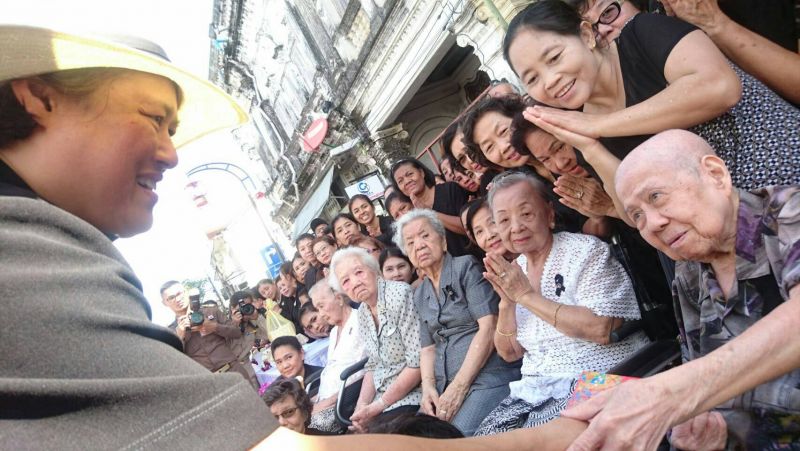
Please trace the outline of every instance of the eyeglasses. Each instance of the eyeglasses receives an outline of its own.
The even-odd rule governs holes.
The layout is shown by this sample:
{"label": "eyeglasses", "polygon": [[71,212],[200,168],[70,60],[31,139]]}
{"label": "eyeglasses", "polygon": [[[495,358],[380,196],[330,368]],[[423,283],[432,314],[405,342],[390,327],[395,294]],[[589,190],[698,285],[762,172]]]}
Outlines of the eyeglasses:
{"label": "eyeglasses", "polygon": [[599,16],[597,21],[595,22],[595,26],[599,24],[609,25],[619,18],[621,11],[621,5],[624,4],[625,0],[615,0],[606,7]]}
{"label": "eyeglasses", "polygon": [[184,291],[180,291],[176,293],[167,297],[166,300],[167,302],[171,302],[173,301],[184,294]]}
{"label": "eyeglasses", "polygon": [[287,419],[295,414],[295,412],[299,409],[296,406],[291,408],[287,409],[281,413],[274,415],[276,419],[276,420],[280,420],[282,418]]}

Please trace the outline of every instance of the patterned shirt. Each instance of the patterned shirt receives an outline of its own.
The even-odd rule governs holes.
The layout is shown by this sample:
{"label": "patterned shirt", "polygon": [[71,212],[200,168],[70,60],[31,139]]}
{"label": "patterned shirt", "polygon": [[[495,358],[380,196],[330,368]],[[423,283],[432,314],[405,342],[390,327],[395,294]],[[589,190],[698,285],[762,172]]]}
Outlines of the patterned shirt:
{"label": "patterned shirt", "polygon": [[[738,281],[726,300],[710,264],[694,262],[677,262],[673,289],[676,315],[680,329],[684,361],[692,360],[704,356],[738,336],[762,317],[764,305],[780,303],[781,299],[764,299],[771,294],[788,300],[788,293],[800,280],[800,186],[775,186],[749,191],[739,190],[740,199],[737,224],[736,248],[736,273]],[[800,432],[800,370],[796,370],[723,404],[720,409],[726,419],[732,439],[739,440],[749,449],[799,449]],[[779,409],[789,413],[777,414]]]}
{"label": "patterned shirt", "polygon": [[[378,328],[376,326],[368,305],[362,303],[357,312],[359,332],[364,341],[368,359],[365,369],[373,372],[373,379],[376,390],[375,399],[382,395],[397,379],[399,375],[406,367],[419,368],[420,347],[419,318],[413,303],[413,290],[407,283],[378,279]],[[419,405],[421,400],[421,389],[418,385],[404,397],[393,404],[387,406],[387,410],[406,405]]]}

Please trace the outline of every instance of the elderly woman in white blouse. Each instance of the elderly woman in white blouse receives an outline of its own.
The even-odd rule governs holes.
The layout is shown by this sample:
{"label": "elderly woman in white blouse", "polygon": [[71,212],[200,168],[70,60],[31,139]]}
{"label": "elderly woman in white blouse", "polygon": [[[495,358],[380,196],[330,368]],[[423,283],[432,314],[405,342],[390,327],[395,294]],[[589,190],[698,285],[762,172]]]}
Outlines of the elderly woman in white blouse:
{"label": "elderly woman in white blouse", "polygon": [[403,282],[387,281],[383,279],[377,261],[363,249],[355,247],[337,250],[331,261],[329,281],[334,290],[342,292],[361,304],[357,312],[359,332],[365,346],[368,358],[361,392],[354,412],[350,419],[353,423],[352,429],[359,432],[365,432],[370,421],[383,412],[394,411],[417,411],[421,400],[420,347],[419,318],[413,304],[413,292],[410,286]]}
{"label": "elderly woman in white blouse", "polygon": [[494,340],[497,351],[507,362],[523,358],[521,380],[510,384],[510,394],[482,423],[476,435],[492,434],[522,427],[530,427],[549,422],[563,409],[570,394],[573,382],[582,370],[606,371],[647,343],[647,337],[640,331],[619,342],[610,343],[610,333],[625,320],[640,319],[640,314],[632,285],[622,266],[615,260],[606,244],[593,236],[563,232],[553,234],[554,212],[545,195],[545,188],[535,178],[520,172],[510,172],[494,178],[488,199],[504,248],[520,255],[516,261],[509,262],[500,255],[490,252],[484,261],[486,269],[485,276],[501,296],[497,327]]}
{"label": "elderly woman in white blouse", "polygon": [[[310,288],[309,294],[312,303],[318,310],[323,320],[333,327],[330,333],[330,341],[328,347],[327,363],[321,374],[318,393],[315,399],[311,417],[311,427],[321,431],[330,432],[339,432],[340,428],[335,419],[335,406],[341,382],[340,375],[344,370],[363,359],[367,354],[362,340],[359,334],[358,319],[353,309],[342,294],[334,293],[327,279],[322,279]],[[347,380],[348,385],[361,377],[362,373],[356,373]]]}

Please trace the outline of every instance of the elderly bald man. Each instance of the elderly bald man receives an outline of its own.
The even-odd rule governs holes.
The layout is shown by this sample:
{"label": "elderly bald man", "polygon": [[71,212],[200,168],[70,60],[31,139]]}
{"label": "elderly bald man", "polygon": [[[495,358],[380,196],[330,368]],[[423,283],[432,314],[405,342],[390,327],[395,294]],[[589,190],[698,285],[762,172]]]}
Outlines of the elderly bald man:
{"label": "elderly bald man", "polygon": [[[652,137],[627,156],[616,172],[616,189],[626,213],[649,243],[677,261],[673,291],[686,364],[658,375],[624,384],[562,415],[593,422],[569,449],[654,449],[670,427],[711,408],[723,413],[731,439],[749,449],[777,449],[782,445],[798,446],[800,411],[800,291],[800,186],[774,186],[745,192],[734,187],[726,165],[703,139],[687,131],[671,130]],[[719,415],[701,415],[673,431],[673,435],[706,442],[695,449],[716,449],[724,443]]]}

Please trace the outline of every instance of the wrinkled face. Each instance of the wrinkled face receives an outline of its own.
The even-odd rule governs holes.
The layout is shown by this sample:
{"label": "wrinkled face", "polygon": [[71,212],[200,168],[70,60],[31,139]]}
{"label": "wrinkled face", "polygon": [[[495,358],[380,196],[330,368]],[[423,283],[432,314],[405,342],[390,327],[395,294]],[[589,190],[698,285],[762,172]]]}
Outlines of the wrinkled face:
{"label": "wrinkled face", "polygon": [[412,269],[410,264],[405,259],[398,257],[390,257],[385,260],[382,270],[383,276],[386,280],[398,281],[407,283],[411,283],[412,277]]}
{"label": "wrinkled face", "polygon": [[358,257],[352,256],[341,261],[335,269],[336,276],[339,280],[342,289],[350,298],[360,302],[371,302],[377,300],[377,275],[373,273],[371,269],[361,262]]}
{"label": "wrinkled face", "polygon": [[311,239],[303,239],[297,243],[297,251],[306,262],[310,265],[315,265],[317,262],[316,258],[311,247],[313,240]]}
{"label": "wrinkled face", "polygon": [[268,284],[263,284],[258,287],[259,293],[266,299],[276,300],[278,291],[276,284],[272,283],[266,283]]}
{"label": "wrinkled face", "polygon": [[361,234],[358,224],[344,217],[339,219],[338,219],[334,225],[334,233],[337,244],[341,247],[351,245],[356,239],[360,238]]}
{"label": "wrinkled face", "polygon": [[310,332],[316,338],[320,338],[329,336],[331,327],[319,312],[312,312],[304,315],[301,319],[301,323],[304,329]]}
{"label": "wrinkled face", "polygon": [[289,345],[285,345],[271,351],[276,365],[281,375],[287,378],[293,378],[304,373],[304,355],[303,351],[299,351]]}
{"label": "wrinkled face", "polygon": [[28,180],[33,189],[47,201],[87,221],[105,233],[131,236],[149,229],[152,223],[152,210],[158,199],[154,189],[166,170],[175,167],[178,160],[171,138],[177,128],[177,92],[172,82],[164,77],[130,71],[100,86],[88,99],[74,100],[55,92],[46,126],[41,126],[41,138],[58,147],[37,170],[40,176]]}
{"label": "wrinkled face", "polygon": [[393,176],[397,185],[402,193],[407,197],[409,197],[421,195],[426,187],[424,181],[424,174],[422,170],[416,168],[411,164],[401,164],[394,172]]}
{"label": "wrinkled face", "polygon": [[517,168],[525,165],[531,156],[519,154],[511,144],[511,137],[512,133],[511,128],[512,118],[505,116],[497,111],[490,111],[482,115],[475,123],[473,136],[475,141],[486,158],[493,163],[504,168]]}
{"label": "wrinkled face", "polygon": [[456,135],[451,146],[451,150],[454,157],[462,167],[475,172],[481,173],[485,172],[487,168],[475,162],[467,155],[466,148],[462,140],[464,136],[460,131]]}
{"label": "wrinkled face", "polygon": [[663,168],[643,168],[639,171],[627,171],[624,178],[617,183],[619,197],[628,215],[647,242],[675,260],[708,261],[708,257],[722,249],[727,224],[735,224],[736,220],[728,196],[705,185],[700,177],[691,173],[680,171],[665,177]]}
{"label": "wrinkled face", "polygon": [[166,289],[162,294],[162,303],[177,315],[182,315],[187,311],[189,304],[189,296],[182,284],[174,284]]}
{"label": "wrinkled face", "polygon": [[402,230],[402,235],[404,243],[404,251],[414,266],[423,270],[438,267],[442,262],[446,248],[446,244],[445,237],[439,235],[430,223],[426,218],[417,218],[405,225]]}
{"label": "wrinkled face", "polygon": [[551,173],[559,175],[570,175],[578,177],[588,177],[589,173],[577,163],[577,156],[574,149],[570,145],[563,143],[547,132],[541,130],[537,130],[526,134],[525,139],[525,144],[532,153]]}
{"label": "wrinkled face", "polygon": [[301,281],[305,280],[305,276],[307,273],[310,266],[305,260],[301,258],[296,258],[298,259],[293,260],[292,265],[294,273],[297,279]]}
{"label": "wrinkled face", "polygon": [[592,24],[596,24],[598,33],[601,39],[609,43],[618,37],[622,29],[628,21],[640,11],[629,1],[621,0],[588,0],[589,7],[587,11],[583,13],[583,18]]}
{"label": "wrinkled face", "polygon": [[323,289],[315,292],[315,295],[312,299],[313,304],[319,311],[321,318],[328,324],[332,326],[339,325],[343,321],[342,309],[343,300],[338,296],[335,295],[331,290]]}
{"label": "wrinkled face", "polygon": [[314,233],[316,237],[319,237],[324,235],[325,230],[327,227],[328,226],[324,224],[320,224],[314,229]]}
{"label": "wrinkled face", "polygon": [[316,242],[313,247],[313,251],[315,256],[318,261],[324,265],[329,265],[333,254],[337,249],[335,246],[331,245],[324,241]]}
{"label": "wrinkled face", "polygon": [[528,183],[520,182],[496,193],[493,200],[492,212],[498,232],[505,248],[513,253],[526,253],[537,252],[548,247],[552,239],[551,225],[554,220],[554,211]]}
{"label": "wrinkled face", "polygon": [[509,49],[509,62],[520,79],[527,93],[534,99],[549,106],[566,109],[580,109],[590,98],[598,75],[599,61],[593,54],[589,46],[593,39],[593,32],[582,28],[581,37],[561,35],[547,31],[539,31],[529,28],[519,31]]}
{"label": "wrinkled face", "polygon": [[371,224],[375,216],[375,211],[374,207],[371,202],[367,202],[366,200],[360,198],[352,202],[350,210],[352,214],[360,224],[367,225]]}
{"label": "wrinkled face", "polygon": [[402,200],[395,200],[389,207],[389,212],[393,219],[397,220],[405,214],[413,209],[413,204]]}
{"label": "wrinkled face", "polygon": [[473,233],[476,244],[483,250],[488,253],[504,253],[505,249],[502,242],[491,214],[491,210],[486,206],[481,208],[473,215],[472,222]]}
{"label": "wrinkled face", "polygon": [[270,407],[271,414],[274,416],[280,425],[298,433],[305,433],[305,423],[306,419],[303,414],[303,412],[299,409],[292,396],[286,396],[281,399],[273,403]]}

